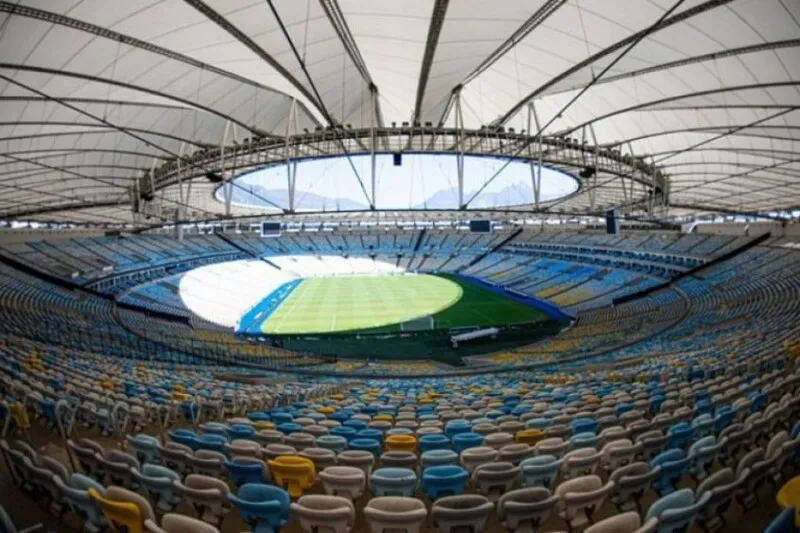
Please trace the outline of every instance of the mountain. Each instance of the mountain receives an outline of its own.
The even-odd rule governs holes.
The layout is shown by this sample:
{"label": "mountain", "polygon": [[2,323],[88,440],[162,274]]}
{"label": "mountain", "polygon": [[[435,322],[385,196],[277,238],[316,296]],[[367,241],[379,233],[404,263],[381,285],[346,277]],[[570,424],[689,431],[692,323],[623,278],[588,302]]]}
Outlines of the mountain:
{"label": "mountain", "polygon": [[[523,183],[516,183],[505,187],[498,192],[489,192],[483,191],[470,203],[469,207],[474,209],[485,208],[503,207],[533,202],[533,194],[530,186]],[[426,202],[413,206],[417,209],[453,209],[458,207],[458,197],[457,188],[441,189],[430,196]],[[468,201],[475,194],[476,190],[464,191],[464,202]]]}
{"label": "mountain", "polygon": [[[297,191],[295,195],[295,210],[302,211],[326,211],[367,209],[368,206],[346,198],[331,198],[306,191]],[[258,185],[244,185],[245,189],[237,187],[233,189],[232,202],[267,207],[271,206],[263,200],[264,198],[281,207],[289,207],[288,189],[266,189]]]}

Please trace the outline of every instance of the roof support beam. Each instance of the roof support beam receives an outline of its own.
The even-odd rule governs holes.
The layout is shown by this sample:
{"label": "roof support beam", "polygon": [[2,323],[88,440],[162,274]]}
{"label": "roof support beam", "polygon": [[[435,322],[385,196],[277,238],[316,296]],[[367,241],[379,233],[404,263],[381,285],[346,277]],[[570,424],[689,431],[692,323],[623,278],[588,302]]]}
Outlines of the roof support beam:
{"label": "roof support beam", "polygon": [[449,4],[449,0],[435,0],[427,37],[426,45],[422,60],[416,95],[412,126],[420,121],[425,92],[431,68],[433,64],[436,48],[438,44],[440,33],[444,23],[447,9]]}

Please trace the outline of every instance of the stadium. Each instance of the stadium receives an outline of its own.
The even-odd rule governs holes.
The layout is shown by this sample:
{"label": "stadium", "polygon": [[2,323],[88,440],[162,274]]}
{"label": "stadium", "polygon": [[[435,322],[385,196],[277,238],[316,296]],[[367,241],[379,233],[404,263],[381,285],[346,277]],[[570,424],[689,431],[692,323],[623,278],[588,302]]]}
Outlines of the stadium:
{"label": "stadium", "polygon": [[796,531],[800,528],[800,57],[800,4],[791,0],[404,0],[161,0],[157,2],[0,0],[0,456],[0,531],[157,533],[538,532],[598,533]]}

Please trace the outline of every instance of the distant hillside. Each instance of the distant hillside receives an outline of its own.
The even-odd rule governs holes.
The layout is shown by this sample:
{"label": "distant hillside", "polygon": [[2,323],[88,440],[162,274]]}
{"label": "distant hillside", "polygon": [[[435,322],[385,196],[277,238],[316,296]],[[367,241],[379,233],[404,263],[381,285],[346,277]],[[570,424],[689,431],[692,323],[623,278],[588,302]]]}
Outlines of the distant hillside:
{"label": "distant hillside", "polygon": [[[346,198],[330,198],[310,192],[297,191],[295,195],[295,210],[318,211],[353,210],[367,209],[368,206]],[[266,189],[257,185],[248,185],[246,190],[237,187],[233,189],[232,202],[268,207],[270,205],[262,199],[262,197],[282,207],[288,207],[289,203],[288,190],[272,189]]]}
{"label": "distant hillside", "polygon": [[[496,192],[483,191],[468,207],[473,208],[490,208],[529,203],[533,203],[533,195],[531,186],[523,183],[516,183],[508,186]],[[420,209],[452,209],[458,207],[458,197],[457,188],[441,189],[435,193],[425,202],[413,207]],[[468,201],[475,194],[475,190],[464,191],[464,202]]]}

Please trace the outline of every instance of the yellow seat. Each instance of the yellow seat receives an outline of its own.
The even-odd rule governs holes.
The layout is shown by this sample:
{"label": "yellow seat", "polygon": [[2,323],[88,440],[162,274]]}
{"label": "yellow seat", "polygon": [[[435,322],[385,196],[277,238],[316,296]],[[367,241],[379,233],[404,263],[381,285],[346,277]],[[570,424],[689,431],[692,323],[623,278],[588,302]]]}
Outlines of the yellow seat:
{"label": "yellow seat", "polygon": [[273,422],[269,421],[254,421],[252,424],[253,428],[258,431],[258,430],[271,429],[275,429],[275,425]]}
{"label": "yellow seat", "polygon": [[777,502],[781,509],[784,509],[790,506],[795,506],[795,527],[800,527],[800,476],[797,476],[788,481],[779,491],[776,497]]}
{"label": "yellow seat", "polygon": [[335,412],[337,410],[334,408],[329,406],[325,406],[317,409],[318,412],[325,415],[329,415]]}
{"label": "yellow seat", "polygon": [[403,451],[416,452],[417,440],[413,435],[404,435],[388,435],[385,440],[385,451]]}
{"label": "yellow seat", "polygon": [[302,496],[304,490],[310,488],[314,485],[316,477],[315,465],[313,461],[305,457],[297,456],[280,456],[267,462],[271,474],[275,484],[286,489],[289,494],[293,499]]}
{"label": "yellow seat", "polygon": [[516,443],[523,443],[528,444],[532,446],[544,438],[545,432],[541,430],[535,429],[528,429],[524,430],[516,431],[515,438]]}
{"label": "yellow seat", "polygon": [[378,421],[387,421],[391,422],[393,421],[393,417],[389,414],[379,414],[375,416],[374,415],[373,420]]}
{"label": "yellow seat", "polygon": [[93,488],[89,488],[88,493],[100,509],[113,531],[120,533],[145,533],[144,522],[149,519],[155,522],[156,518],[149,503],[140,495],[119,487],[113,486],[107,488],[103,497]]}
{"label": "yellow seat", "polygon": [[340,401],[344,400],[344,396],[341,394],[334,394],[329,396],[329,398],[333,400]]}
{"label": "yellow seat", "polygon": [[173,391],[178,392],[184,392],[185,390],[183,385],[181,384],[175,384],[173,387]]}
{"label": "yellow seat", "polygon": [[11,404],[10,409],[11,418],[14,422],[18,428],[27,430],[31,426],[29,418],[27,411],[22,403],[17,401]]}

